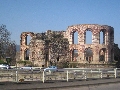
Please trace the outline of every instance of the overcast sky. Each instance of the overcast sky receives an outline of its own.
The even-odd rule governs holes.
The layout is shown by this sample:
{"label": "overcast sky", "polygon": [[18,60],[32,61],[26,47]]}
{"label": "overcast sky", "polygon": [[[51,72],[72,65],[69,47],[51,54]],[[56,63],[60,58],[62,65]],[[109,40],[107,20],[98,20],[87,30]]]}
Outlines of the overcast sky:
{"label": "overcast sky", "polygon": [[4,24],[5,25],[6,25],[8,30],[12,33],[11,39],[16,41],[17,44],[20,44],[20,35],[22,32],[26,32],[28,31],[38,33],[44,32],[48,30],[58,30],[56,31],[62,30],[66,30],[68,26],[79,24],[93,24],[108,25],[114,27],[115,35],[115,43],[119,44],[120,47],[120,4],[120,0],[0,0],[0,25]]}

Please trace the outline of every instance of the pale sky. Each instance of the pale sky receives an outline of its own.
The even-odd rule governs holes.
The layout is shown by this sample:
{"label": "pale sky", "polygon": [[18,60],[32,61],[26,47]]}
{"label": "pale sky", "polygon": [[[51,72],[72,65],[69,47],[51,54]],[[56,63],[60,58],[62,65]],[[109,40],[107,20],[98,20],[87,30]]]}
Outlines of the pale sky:
{"label": "pale sky", "polygon": [[115,37],[114,42],[120,45],[120,4],[120,0],[0,0],[0,25],[4,24],[5,25],[6,25],[8,30],[12,33],[11,39],[16,41],[17,44],[20,44],[20,35],[22,32],[26,32],[28,31],[38,33],[44,32],[48,30],[60,31],[61,30],[66,30],[68,26],[79,24],[93,24],[108,25],[113,27],[114,29],[115,34],[114,35]]}

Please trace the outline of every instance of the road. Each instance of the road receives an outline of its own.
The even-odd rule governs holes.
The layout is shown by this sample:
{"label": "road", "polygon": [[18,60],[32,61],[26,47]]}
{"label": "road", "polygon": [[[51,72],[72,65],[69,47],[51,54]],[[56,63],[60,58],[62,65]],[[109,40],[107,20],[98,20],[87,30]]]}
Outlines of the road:
{"label": "road", "polygon": [[120,87],[120,78],[115,78],[117,79],[102,79],[90,80],[86,81],[82,80],[78,81],[77,80],[73,81],[73,80],[68,82],[64,81],[47,81],[44,83],[43,83],[40,81],[23,82],[22,83],[10,82],[0,82],[0,90],[120,90],[119,85]]}
{"label": "road", "polygon": [[104,84],[100,85],[94,85],[90,86],[88,85],[89,86],[76,87],[67,88],[61,89],[63,88],[59,89],[54,89],[57,90],[120,90],[120,83],[116,83],[112,84],[108,84],[102,85]]}

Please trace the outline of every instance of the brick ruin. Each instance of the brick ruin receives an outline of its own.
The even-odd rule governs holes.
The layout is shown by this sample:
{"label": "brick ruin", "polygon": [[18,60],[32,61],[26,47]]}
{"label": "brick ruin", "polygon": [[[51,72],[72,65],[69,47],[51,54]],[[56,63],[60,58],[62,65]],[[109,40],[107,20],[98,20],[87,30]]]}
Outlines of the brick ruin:
{"label": "brick ruin", "polygon": [[[63,60],[63,59],[68,61],[71,62],[77,61],[77,63],[84,64],[88,63],[92,65],[98,65],[108,63],[110,63],[114,61],[114,39],[114,28],[110,26],[106,25],[90,24],[78,24],[80,25],[76,25],[68,26],[68,27],[66,31],[53,31],[49,30],[43,33],[24,32],[21,34],[20,49],[20,59],[25,61],[27,56],[32,63],[33,61],[35,65],[42,66],[48,66],[50,61],[55,62],[59,61]],[[67,40],[61,43],[64,43],[59,45],[60,44],[56,41],[58,40],[53,40],[54,43],[48,43],[48,45],[45,38],[48,37],[51,41],[52,37],[51,35],[52,33],[57,34],[63,35],[63,39],[60,40],[66,39],[64,40]],[[86,32],[89,31],[92,33],[92,43],[90,44],[86,44]],[[78,44],[74,44],[74,33],[77,32],[78,32]],[[104,33],[103,34],[103,42],[101,45],[100,41],[101,37],[100,36],[100,32]],[[27,44],[27,36],[30,35],[31,39],[29,44]],[[59,48],[59,49],[55,47],[57,45],[61,46]],[[75,57],[75,50],[77,50],[77,54]],[[29,56],[27,52],[27,51],[29,50]],[[60,39],[60,38],[61,37],[57,38]],[[68,50],[66,49],[67,47],[68,49]],[[49,42],[49,40],[47,41]],[[61,48],[63,49],[60,49]],[[59,50],[59,53],[58,51]],[[58,59],[59,57],[59,60]]]}

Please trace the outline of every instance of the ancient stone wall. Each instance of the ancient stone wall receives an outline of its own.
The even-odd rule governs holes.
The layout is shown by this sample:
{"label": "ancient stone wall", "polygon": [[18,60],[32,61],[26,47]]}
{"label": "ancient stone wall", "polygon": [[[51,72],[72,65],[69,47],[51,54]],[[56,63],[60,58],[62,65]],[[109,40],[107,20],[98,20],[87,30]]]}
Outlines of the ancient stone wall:
{"label": "ancient stone wall", "polygon": [[[79,24],[81,25],[77,25],[69,26],[66,32],[67,37],[66,35],[67,39],[68,38],[70,46],[69,44],[69,46],[71,53],[71,61],[73,60],[72,55],[73,57],[72,53],[74,49],[78,50],[78,58],[79,56],[78,61],[81,63],[85,63],[89,61],[91,61],[91,63],[99,63],[100,61],[100,57],[101,49],[104,54],[103,58],[104,56],[104,60],[101,61],[106,62],[114,61],[113,60],[114,55],[113,53],[114,37],[114,31],[113,27],[105,25],[89,24]],[[88,30],[92,32],[92,44],[86,44],[86,31]],[[89,47],[93,52],[93,57],[92,55],[91,60],[86,60],[85,52]],[[73,41],[74,43],[73,38],[73,34],[76,32],[78,32],[78,44],[74,44]],[[100,44],[100,32],[103,32],[103,44]]]}
{"label": "ancient stone wall", "polygon": [[32,32],[25,32],[21,33],[20,39],[21,37],[20,44],[20,59],[22,60],[26,60],[25,56],[26,57],[25,55],[28,55],[26,54],[27,52],[25,51],[29,50],[29,44],[27,44],[27,36],[30,35],[32,40],[33,36],[34,38],[34,33]]}
{"label": "ancient stone wall", "polygon": [[[78,63],[83,63],[83,64],[87,63],[96,64],[112,62],[114,58],[114,52],[113,54],[114,48],[113,49],[114,41],[114,31],[113,27],[105,25],[91,24],[81,24],[77,25],[69,26],[66,31],[53,31],[49,30],[44,33],[36,33],[36,34],[32,32],[23,32],[21,35],[21,40],[20,58],[21,60],[25,60],[25,58],[27,55],[26,50],[30,49],[29,50],[29,60],[30,60],[35,64],[39,64],[40,66],[44,64],[46,66],[47,66],[46,57],[49,61],[51,57],[51,56],[55,56],[58,54],[53,53],[54,49],[51,54],[50,49],[50,47],[55,45],[57,44],[51,44],[51,46],[47,44],[46,39],[50,39],[52,34],[60,34],[64,36],[64,38],[68,39],[69,43],[69,52],[66,53],[69,53],[67,57],[70,55],[70,57],[69,61],[74,61],[74,50],[78,50],[78,55],[76,59]],[[86,44],[86,31],[91,31],[92,33],[92,43],[90,44]],[[77,32],[78,32],[78,44],[74,44],[74,33]],[[100,42],[100,32],[103,32],[103,42],[101,45]],[[31,37],[31,41],[29,45],[27,45],[27,36],[30,35]],[[61,53],[61,57],[63,56]],[[64,46],[63,44],[62,48]],[[56,59],[56,58],[57,57],[53,58]]]}

